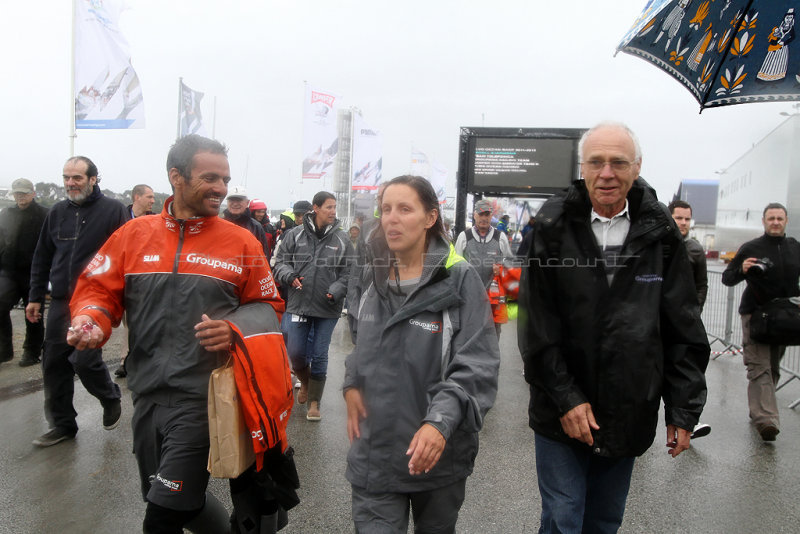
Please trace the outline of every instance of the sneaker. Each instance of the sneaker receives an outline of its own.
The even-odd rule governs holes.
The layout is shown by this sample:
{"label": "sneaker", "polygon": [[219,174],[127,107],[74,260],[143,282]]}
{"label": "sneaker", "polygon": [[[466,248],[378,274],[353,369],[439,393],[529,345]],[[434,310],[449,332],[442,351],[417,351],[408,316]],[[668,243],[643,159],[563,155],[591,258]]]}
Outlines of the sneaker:
{"label": "sneaker", "polygon": [[114,373],[115,377],[122,378],[123,378],[127,377],[127,373],[125,369],[124,365],[120,365]]}
{"label": "sneaker", "polygon": [[777,435],[780,431],[776,426],[772,425],[767,425],[759,431],[760,434],[763,441],[775,441]]}
{"label": "sneaker", "polygon": [[117,427],[121,418],[121,402],[118,398],[104,406],[103,417],[103,427],[107,430],[111,430]]}
{"label": "sneaker", "polygon": [[13,353],[5,353],[1,355],[0,356],[0,363],[2,363],[10,361],[13,359]]}
{"label": "sneaker", "polygon": [[20,367],[26,367],[39,364],[42,361],[38,357],[26,354],[24,354],[18,363]]}
{"label": "sneaker", "polygon": [[711,433],[711,429],[710,425],[706,424],[699,423],[699,424],[695,426],[693,431],[691,434],[691,439],[695,439],[709,435]]}
{"label": "sneaker", "polygon": [[66,440],[74,439],[75,433],[70,432],[57,428],[55,428],[32,441],[34,445],[41,447],[49,447]]}

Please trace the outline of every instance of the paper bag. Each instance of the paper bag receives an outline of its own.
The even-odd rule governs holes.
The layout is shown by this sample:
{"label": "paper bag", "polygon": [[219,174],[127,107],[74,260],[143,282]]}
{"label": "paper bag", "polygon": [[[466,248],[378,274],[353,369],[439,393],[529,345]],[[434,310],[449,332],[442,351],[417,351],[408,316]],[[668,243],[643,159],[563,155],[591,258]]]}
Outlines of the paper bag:
{"label": "paper bag", "polygon": [[213,478],[236,478],[255,462],[255,456],[251,436],[245,424],[236,384],[232,359],[226,365],[212,371],[209,382],[208,407],[210,447],[207,469]]}

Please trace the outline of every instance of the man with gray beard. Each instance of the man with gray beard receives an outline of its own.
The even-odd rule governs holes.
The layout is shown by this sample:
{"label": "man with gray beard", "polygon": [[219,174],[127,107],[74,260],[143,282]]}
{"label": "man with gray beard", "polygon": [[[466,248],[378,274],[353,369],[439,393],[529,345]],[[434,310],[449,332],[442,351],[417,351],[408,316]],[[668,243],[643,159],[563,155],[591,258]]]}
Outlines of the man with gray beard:
{"label": "man with gray beard", "polygon": [[31,270],[29,302],[26,308],[26,320],[35,323],[42,320],[42,310],[49,282],[51,286],[51,302],[46,324],[45,345],[42,361],[45,396],[45,414],[52,429],[32,442],[44,448],[72,438],[77,434],[76,412],[73,406],[74,377],[76,373],[88,392],[99,399],[104,409],[103,426],[109,431],[118,425],[121,414],[120,389],[111,379],[100,349],[76,350],[65,342],[70,322],[69,302],[79,275],[109,236],[129,219],[128,211],[122,203],[104,196],[98,185],[99,180],[97,168],[89,158],[82,156],[69,158],[63,168],[63,181],[68,198],[55,204],[46,217],[34,254]]}

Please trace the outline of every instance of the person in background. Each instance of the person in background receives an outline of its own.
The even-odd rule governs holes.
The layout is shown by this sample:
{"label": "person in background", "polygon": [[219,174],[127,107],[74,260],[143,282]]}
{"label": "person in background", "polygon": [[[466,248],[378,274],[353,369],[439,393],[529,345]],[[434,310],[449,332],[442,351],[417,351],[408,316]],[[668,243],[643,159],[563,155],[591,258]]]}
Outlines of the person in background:
{"label": "person in background", "polygon": [[145,184],[138,184],[132,189],[131,194],[132,203],[127,207],[130,213],[130,218],[132,219],[144,215],[149,215],[153,214],[152,210],[155,200],[154,190],[149,186]]}
{"label": "person in background", "polygon": [[[456,253],[463,256],[477,271],[488,293],[495,276],[499,275],[503,265],[503,260],[514,257],[506,234],[491,226],[492,203],[488,200],[484,199],[475,202],[473,215],[474,219],[473,227],[460,233],[456,239],[455,248]],[[501,322],[496,322],[495,327],[499,338],[501,330]]]}
{"label": "person in background", "polygon": [[263,227],[259,222],[252,218],[248,206],[249,202],[245,189],[240,186],[234,186],[227,198],[227,208],[223,213],[222,218],[235,224],[249,231],[261,243],[265,257],[269,257],[271,251]]}
{"label": "person in background", "polygon": [[334,195],[322,190],[312,198],[312,211],[298,218],[299,225],[283,235],[275,254],[274,277],[287,290],[286,312],[283,317],[281,326],[286,338],[287,349],[294,373],[302,384],[297,395],[298,404],[307,404],[307,421],[319,421],[321,417],[320,406],[327,376],[328,351],[333,331],[341,313],[348,286],[348,280],[353,257],[353,253],[348,236],[340,227],[336,214],[336,201]]}
{"label": "person in background", "polygon": [[264,230],[270,252],[274,250],[276,231],[275,227],[271,224],[266,203],[259,199],[254,199],[250,201],[249,208],[252,217],[261,224]]}
{"label": "person in background", "polygon": [[501,218],[497,225],[496,229],[501,232],[507,236],[509,232],[508,226],[510,219],[510,215],[504,214]]}
{"label": "person in background", "polygon": [[774,441],[780,430],[779,414],[775,393],[780,374],[780,362],[787,347],[754,342],[750,337],[750,319],[757,307],[775,298],[800,296],[798,285],[800,278],[800,243],[785,233],[788,220],[786,207],[779,203],[770,203],[764,209],[762,219],[765,234],[742,245],[723,273],[722,281],[725,286],[734,286],[743,281],[747,283],[738,309],[742,323],[742,337],[743,359],[747,369],[749,417],[763,441]]}
{"label": "person in background", "polygon": [[67,344],[67,334],[71,321],[69,302],[80,274],[109,236],[129,219],[129,212],[121,202],[104,196],[100,189],[97,167],[88,157],[76,156],[67,160],[63,168],[63,182],[68,198],[57,203],[49,211],[38,240],[31,267],[31,282],[26,315],[27,320],[35,323],[42,320],[42,312],[48,285],[52,286],[50,308],[47,319],[42,367],[45,395],[45,414],[51,429],[33,441],[35,446],[46,447],[74,438],[78,430],[77,415],[73,405],[74,379],[76,374],[88,392],[99,400],[103,408],[102,424],[105,429],[112,430],[118,425],[121,415],[120,388],[112,380],[99,348],[78,350]]}
{"label": "person in background", "polygon": [[673,459],[690,447],[691,434],[706,402],[705,372],[710,349],[697,304],[687,252],[675,224],[648,184],[639,175],[642,159],[641,149],[635,134],[622,123],[605,122],[587,130],[579,143],[582,178],[565,191],[550,198],[538,212],[533,240],[523,276],[524,308],[518,337],[525,367],[525,379],[530,385],[529,424],[534,430],[537,477],[542,503],[540,533],[617,532],[622,522],[635,459],[653,444],[663,397],[666,428],[666,446]]}
{"label": "person in background", "polygon": [[[12,183],[11,191],[16,205],[5,209],[0,214],[0,362],[6,362],[13,359],[13,334],[10,314],[13,307],[22,299],[24,306],[28,304],[31,264],[37,242],[48,211],[34,200],[36,195],[33,184],[30,180],[19,178]],[[39,363],[44,337],[44,326],[42,322],[32,322],[25,318],[26,331],[23,346],[23,354],[18,364],[22,367],[30,366]]]}
{"label": "person in background", "polygon": [[[684,201],[674,200],[667,206],[684,240],[687,250],[691,266],[701,315],[706,300],[708,289],[707,262],[704,249],[697,240],[688,236],[691,227],[692,213],[691,205]],[[696,439],[710,434],[712,426],[699,422],[692,432],[691,438]]]}
{"label": "person in background", "polygon": [[478,450],[478,434],[496,395],[500,355],[484,285],[473,268],[455,253],[445,237],[437,197],[429,182],[422,177],[402,176],[389,181],[382,195],[380,222],[368,239],[372,260],[358,271],[365,289],[358,315],[359,330],[358,343],[346,360],[343,392],[347,408],[347,431],[351,444],[347,459],[346,476],[352,487],[352,515],[357,533],[407,532],[410,505],[416,532],[453,533],[464,498],[467,477],[471,473]]}
{"label": "person in background", "polygon": [[535,219],[532,215],[529,219],[529,220],[525,226],[521,229],[521,235],[523,239],[529,231],[533,229],[535,223]]}
{"label": "person in background", "polygon": [[[131,194],[132,204],[127,206],[131,219],[145,215],[153,215],[152,208],[155,201],[155,196],[152,188],[145,184],[138,184],[132,189]],[[127,377],[127,373],[125,365],[128,349],[128,340],[125,336],[122,352],[126,355],[121,359],[119,367],[114,371],[114,377],[123,378]],[[123,322],[127,329],[127,322],[123,318]]]}
{"label": "person in background", "polygon": [[[685,201],[675,200],[667,206],[673,218],[677,225],[686,245],[695,284],[701,315],[706,300],[708,289],[707,263],[704,249],[697,240],[689,236],[692,218],[692,206]],[[691,436],[693,440],[710,434],[711,428],[709,424],[698,423]]]}
{"label": "person in background", "polygon": [[361,233],[361,224],[357,217],[350,225],[348,232],[354,256],[352,269],[348,284],[348,289],[346,301],[347,317],[352,343],[355,344],[357,339],[356,318],[359,304],[358,299],[359,290],[356,277],[351,275],[359,268],[365,264],[367,255],[366,244]]}

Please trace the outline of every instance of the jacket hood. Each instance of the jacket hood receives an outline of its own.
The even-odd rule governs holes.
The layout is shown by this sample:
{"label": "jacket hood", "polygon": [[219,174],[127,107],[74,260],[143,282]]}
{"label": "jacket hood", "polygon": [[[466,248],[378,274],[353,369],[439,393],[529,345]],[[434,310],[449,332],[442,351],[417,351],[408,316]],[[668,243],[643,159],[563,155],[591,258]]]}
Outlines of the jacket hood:
{"label": "jacket hood", "polygon": [[[436,236],[429,243],[425,254],[422,273],[421,272],[419,287],[424,286],[432,280],[436,279],[444,273],[447,259],[450,254],[450,244],[444,237]],[[368,244],[372,266],[371,270],[374,274],[374,281],[377,287],[383,292],[392,273],[393,256],[384,239],[373,235]]]}
{"label": "jacket hood", "polygon": [[[317,235],[318,228],[314,222],[314,212],[308,212],[303,217],[302,223],[305,229],[313,234]],[[324,230],[324,235],[328,235],[335,229],[340,227],[340,221],[337,217],[331,224],[326,226]]]}

